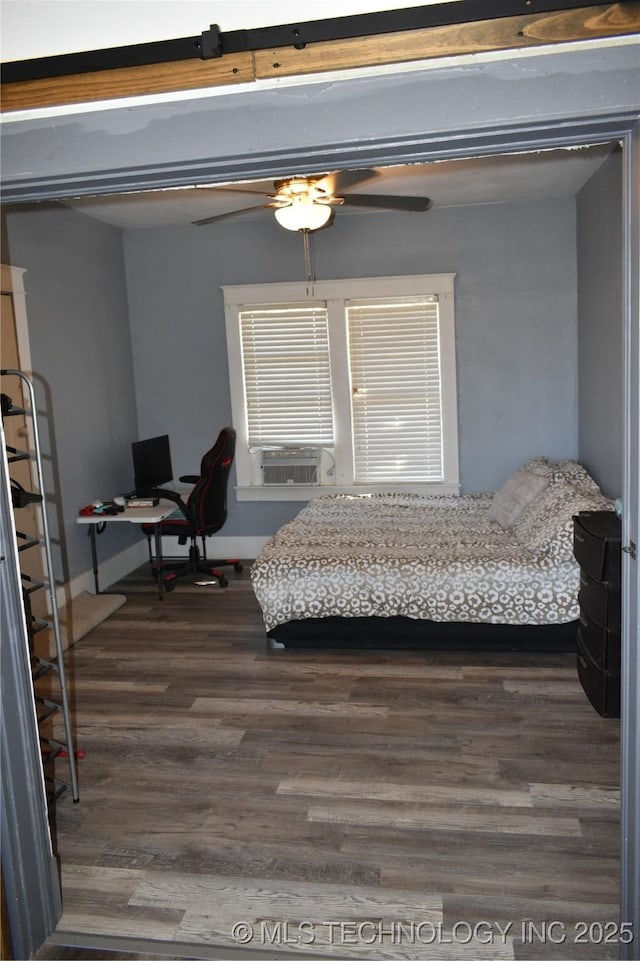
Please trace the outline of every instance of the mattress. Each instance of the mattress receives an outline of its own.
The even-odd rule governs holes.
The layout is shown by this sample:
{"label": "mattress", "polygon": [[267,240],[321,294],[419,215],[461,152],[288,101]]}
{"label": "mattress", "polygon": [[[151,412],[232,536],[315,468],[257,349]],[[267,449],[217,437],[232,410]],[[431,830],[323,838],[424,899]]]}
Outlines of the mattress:
{"label": "mattress", "polygon": [[439,622],[523,625],[556,625],[574,621],[578,616],[579,567],[573,558],[556,561],[549,553],[531,551],[509,531],[487,517],[493,493],[452,496],[425,496],[408,494],[332,495],[315,498],[269,541],[251,568],[252,585],[262,610],[266,632],[288,622],[327,617],[356,618],[401,617]]}

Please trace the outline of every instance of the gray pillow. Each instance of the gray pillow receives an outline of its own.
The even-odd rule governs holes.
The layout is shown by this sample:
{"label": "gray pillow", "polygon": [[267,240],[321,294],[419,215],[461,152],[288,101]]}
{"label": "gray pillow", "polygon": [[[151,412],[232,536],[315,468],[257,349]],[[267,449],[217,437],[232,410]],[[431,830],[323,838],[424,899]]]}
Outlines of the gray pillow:
{"label": "gray pillow", "polygon": [[585,493],[589,493],[595,496],[602,495],[599,485],[583,466],[577,462],[567,459],[556,462],[553,466],[554,478],[560,477],[569,481],[577,488],[581,490]]}
{"label": "gray pillow", "polygon": [[549,478],[523,467],[513,474],[494,495],[488,511],[488,518],[504,528],[511,528],[521,514],[549,484]]}
{"label": "gray pillow", "polygon": [[577,487],[568,480],[558,478],[551,483],[545,492],[522,513],[514,526],[513,533],[526,549],[534,553],[545,553],[558,562],[573,560],[573,516],[581,511],[612,510],[614,504],[600,492],[594,494]]}

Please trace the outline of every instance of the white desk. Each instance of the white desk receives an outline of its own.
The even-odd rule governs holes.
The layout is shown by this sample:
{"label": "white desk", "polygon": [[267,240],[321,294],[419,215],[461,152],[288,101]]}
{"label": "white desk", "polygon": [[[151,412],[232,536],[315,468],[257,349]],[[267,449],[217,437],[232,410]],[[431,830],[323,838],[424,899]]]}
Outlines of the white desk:
{"label": "white desk", "polygon": [[125,507],[124,511],[116,514],[104,514],[78,515],[75,521],[79,524],[90,525],[91,548],[95,590],[96,594],[100,593],[99,587],[96,536],[96,527],[101,524],[121,523],[144,524],[153,524],[155,529],[155,542],[157,569],[158,591],[159,600],[163,600],[162,555],[162,550],[160,530],[160,524],[164,520],[178,508],[173,501],[161,499],[158,505],[151,507]]}

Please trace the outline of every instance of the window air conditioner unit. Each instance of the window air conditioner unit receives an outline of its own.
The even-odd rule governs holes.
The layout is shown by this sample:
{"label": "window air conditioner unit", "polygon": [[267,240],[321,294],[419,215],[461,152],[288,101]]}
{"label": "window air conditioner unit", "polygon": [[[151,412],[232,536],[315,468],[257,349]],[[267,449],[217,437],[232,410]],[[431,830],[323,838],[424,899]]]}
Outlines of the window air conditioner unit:
{"label": "window air conditioner unit", "polygon": [[285,448],[271,450],[265,449],[261,452],[263,485],[318,485],[320,481],[320,464],[322,452],[320,448]]}

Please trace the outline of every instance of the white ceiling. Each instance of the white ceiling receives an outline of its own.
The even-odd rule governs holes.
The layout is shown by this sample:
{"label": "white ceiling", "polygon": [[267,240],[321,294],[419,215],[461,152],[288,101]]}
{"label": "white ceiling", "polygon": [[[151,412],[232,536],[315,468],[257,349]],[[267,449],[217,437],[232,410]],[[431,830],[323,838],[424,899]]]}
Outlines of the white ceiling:
{"label": "white ceiling", "polygon": [[[433,208],[477,204],[531,201],[557,197],[575,196],[615,148],[611,143],[587,147],[381,168],[376,168],[375,178],[350,189],[346,193],[373,193],[427,196],[433,200]],[[185,225],[204,218],[259,205],[258,209],[235,218],[234,223],[273,215],[260,207],[273,190],[273,180],[241,185],[240,190],[230,187],[196,187],[67,200],[65,204],[101,221],[129,229]],[[337,208],[336,216],[355,215],[363,212],[363,208]]]}
{"label": "white ceiling", "polygon": [[[294,0],[227,0],[92,0],[0,0],[0,16],[3,24],[0,33],[0,57],[3,62],[151,42],[198,35],[214,21],[223,32],[277,25],[293,21],[300,22],[355,15],[389,9],[389,0]],[[393,8],[408,8],[442,2],[442,0],[401,0]],[[122,11],[126,1],[126,16]]]}

